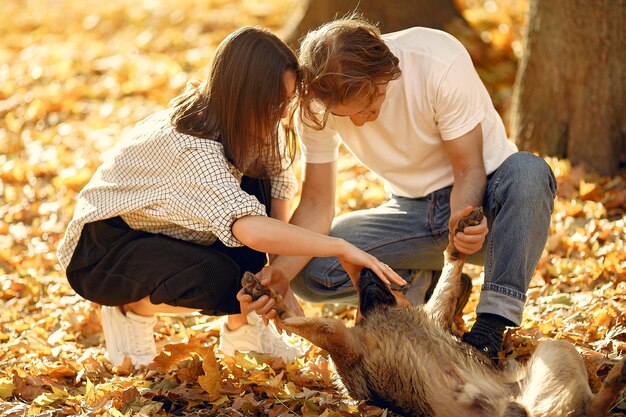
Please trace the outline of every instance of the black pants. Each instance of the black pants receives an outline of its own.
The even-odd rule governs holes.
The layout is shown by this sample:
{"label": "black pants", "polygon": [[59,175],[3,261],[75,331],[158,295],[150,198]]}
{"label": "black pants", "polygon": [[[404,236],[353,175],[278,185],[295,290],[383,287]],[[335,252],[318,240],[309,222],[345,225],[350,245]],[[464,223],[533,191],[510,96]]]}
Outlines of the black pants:
{"label": "black pants", "polygon": [[[197,244],[161,235],[131,229],[119,216],[86,224],[66,272],[70,285],[82,297],[100,304],[113,306],[126,304],[140,300],[148,296],[153,304],[165,304],[202,310],[206,315],[219,315],[239,313],[240,309],[236,296],[241,287],[240,279],[244,271],[259,272],[268,260],[265,254],[246,247],[228,248],[218,240],[210,246]],[[271,198],[269,181],[244,177],[241,185],[243,190],[256,197],[264,204],[269,215]]]}

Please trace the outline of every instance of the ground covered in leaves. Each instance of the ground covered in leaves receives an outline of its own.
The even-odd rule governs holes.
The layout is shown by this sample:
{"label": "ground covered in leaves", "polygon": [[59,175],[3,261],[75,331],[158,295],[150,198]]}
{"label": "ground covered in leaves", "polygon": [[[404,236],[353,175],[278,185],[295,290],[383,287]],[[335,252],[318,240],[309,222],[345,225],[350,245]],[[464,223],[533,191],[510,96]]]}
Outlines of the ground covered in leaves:
{"label": "ground covered in leaves", "polygon": [[[200,316],[161,317],[156,332],[163,351],[146,369],[113,368],[104,354],[98,307],[78,297],[68,286],[53,252],[72,214],[76,195],[102,160],[102,155],[133,122],[166,105],[191,76],[201,77],[217,43],[229,32],[244,24],[259,24],[279,31],[297,2],[237,0],[145,0],[97,2],[32,0],[0,2],[0,179],[0,416],[42,415],[156,415],[379,416],[386,411],[354,402],[333,387],[333,375],[326,355],[295,337],[308,351],[306,357],[291,364],[261,356],[225,356],[213,348],[219,334],[219,321]],[[541,338],[558,338],[572,341],[584,355],[593,385],[597,385],[617,358],[626,353],[626,175],[597,178],[563,161],[548,159],[558,177],[559,189],[550,237],[530,288],[524,323],[507,338],[506,360],[527,356]],[[465,42],[501,114],[507,115],[517,58],[524,51],[520,37],[525,21],[525,2],[458,0],[474,31],[458,29],[457,35]],[[345,153],[340,162],[338,212],[373,206],[384,200],[386,194],[377,180]],[[305,304],[306,314],[335,316],[349,322],[355,318],[351,308]],[[468,268],[476,283],[461,325],[471,325],[481,279],[480,268]],[[626,416],[623,403],[613,411],[615,416]]]}

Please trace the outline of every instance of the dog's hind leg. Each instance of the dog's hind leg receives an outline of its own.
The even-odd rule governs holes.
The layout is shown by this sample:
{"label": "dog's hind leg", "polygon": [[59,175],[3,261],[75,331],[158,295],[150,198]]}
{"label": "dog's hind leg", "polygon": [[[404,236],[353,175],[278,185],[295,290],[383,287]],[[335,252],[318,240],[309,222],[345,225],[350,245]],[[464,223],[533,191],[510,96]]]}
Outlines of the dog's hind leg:
{"label": "dog's hind leg", "polygon": [[569,342],[562,340],[547,340],[539,343],[526,368],[524,378],[521,382],[521,394],[516,400],[526,406],[532,415],[556,417],[596,417],[605,416],[610,402],[609,396],[613,397],[611,390],[619,379],[620,370],[614,370],[607,379],[604,393],[594,396],[588,382],[588,375],[583,361],[575,347]]}
{"label": "dog's hind leg", "polygon": [[464,255],[458,252],[452,243],[452,236],[458,232],[462,232],[465,227],[479,224],[484,216],[481,206],[472,210],[468,215],[459,220],[453,232],[450,236],[450,242],[444,253],[445,261],[444,267],[440,278],[434,290],[433,294],[425,306],[426,310],[434,320],[445,328],[450,328],[454,316],[454,312],[459,298],[461,294],[461,275],[465,259]]}
{"label": "dog's hind leg", "polygon": [[587,405],[587,415],[590,417],[597,417],[606,416],[613,402],[617,396],[626,386],[626,358],[623,358],[619,363],[615,365],[603,383],[599,391]]}

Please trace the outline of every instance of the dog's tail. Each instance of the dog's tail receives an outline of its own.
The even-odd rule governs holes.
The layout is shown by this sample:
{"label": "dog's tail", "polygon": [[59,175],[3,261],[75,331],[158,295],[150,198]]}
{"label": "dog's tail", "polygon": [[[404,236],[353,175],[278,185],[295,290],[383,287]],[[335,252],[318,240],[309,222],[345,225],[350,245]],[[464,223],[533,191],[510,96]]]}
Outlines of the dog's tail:
{"label": "dog's tail", "polygon": [[[592,399],[593,395],[587,381],[587,373],[579,354],[571,343],[561,340],[548,340],[540,343],[537,349],[532,356],[526,372],[526,377],[522,382],[522,388],[519,402],[527,406],[531,415],[542,415],[557,417],[567,417],[574,410],[581,411],[585,409],[587,403]],[[556,392],[555,387],[560,387]]]}

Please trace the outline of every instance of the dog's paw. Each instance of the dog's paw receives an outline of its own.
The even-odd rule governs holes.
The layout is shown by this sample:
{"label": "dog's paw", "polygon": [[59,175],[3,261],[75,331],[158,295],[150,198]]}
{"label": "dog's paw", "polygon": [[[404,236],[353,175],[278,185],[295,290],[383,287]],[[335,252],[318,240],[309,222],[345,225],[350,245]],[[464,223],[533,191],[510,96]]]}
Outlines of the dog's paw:
{"label": "dog's paw", "polygon": [[244,293],[250,295],[254,301],[265,295],[275,300],[275,304],[274,308],[277,312],[278,318],[282,320],[293,316],[293,314],[286,305],[281,295],[270,287],[267,287],[261,284],[253,273],[246,271],[241,279],[241,283]]}
{"label": "dog's paw", "polygon": [[448,246],[445,252],[446,252],[447,261],[450,262],[455,261],[464,256],[459,253],[454,246],[452,242],[452,237],[458,233],[463,232],[466,227],[479,225],[484,217],[484,213],[482,207],[476,207],[466,216],[460,219],[454,227],[453,231],[449,237],[450,241]]}
{"label": "dog's paw", "polygon": [[459,220],[455,228],[455,232],[462,232],[466,227],[478,225],[483,220],[484,214],[482,207],[477,207],[472,210],[472,212],[468,215]]}
{"label": "dog's paw", "polygon": [[266,295],[270,296],[269,288],[264,286],[259,282],[254,274],[248,271],[246,271],[242,277],[241,282],[244,292],[245,293],[251,296],[253,301],[258,300],[261,296]]}

